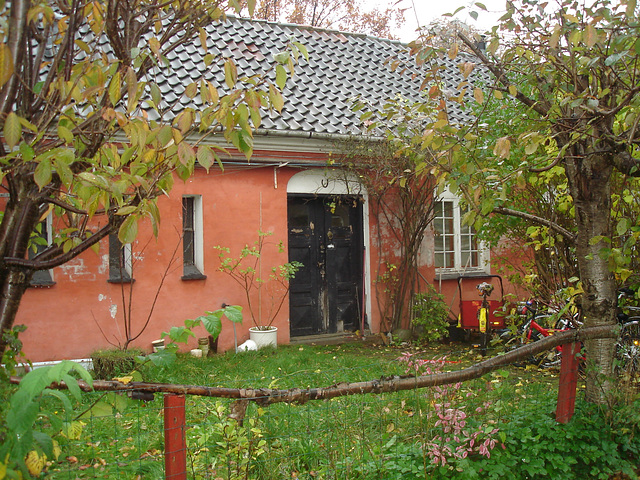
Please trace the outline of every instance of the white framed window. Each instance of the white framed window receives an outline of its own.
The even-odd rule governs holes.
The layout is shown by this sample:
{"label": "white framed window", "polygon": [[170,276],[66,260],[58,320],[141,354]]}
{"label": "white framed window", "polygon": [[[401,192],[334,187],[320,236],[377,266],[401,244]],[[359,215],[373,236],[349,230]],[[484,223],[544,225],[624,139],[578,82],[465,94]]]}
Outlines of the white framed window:
{"label": "white framed window", "polygon": [[435,204],[435,214],[433,222],[434,234],[434,263],[437,271],[444,272],[448,271],[461,273],[478,271],[488,273],[489,263],[489,252],[477,238],[474,226],[464,224],[462,220],[467,210],[462,207],[458,198],[447,190],[438,197]]}
{"label": "white framed window", "polygon": [[204,274],[203,233],[202,197],[199,195],[187,195],[182,197],[183,229],[183,280],[203,279],[207,277]]}

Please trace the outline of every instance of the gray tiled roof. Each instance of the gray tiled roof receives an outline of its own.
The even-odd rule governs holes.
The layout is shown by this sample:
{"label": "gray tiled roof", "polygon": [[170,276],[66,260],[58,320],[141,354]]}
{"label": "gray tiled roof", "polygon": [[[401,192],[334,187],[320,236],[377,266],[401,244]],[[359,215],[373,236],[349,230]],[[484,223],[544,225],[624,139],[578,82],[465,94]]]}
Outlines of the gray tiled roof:
{"label": "gray tiled roof", "polygon": [[[219,57],[207,68],[203,59],[205,54],[198,41],[183,45],[167,56],[172,68],[161,73],[156,79],[162,92],[166,108],[171,102],[171,111],[176,112],[187,106],[198,107],[200,102],[182,95],[184,88],[202,75],[223,91],[225,86],[222,64],[224,57],[232,57],[236,63],[240,77],[267,73],[273,81],[275,74],[273,54],[286,49],[288,42],[292,39],[305,45],[310,57],[308,63],[303,57],[296,67],[295,78],[288,80],[284,93],[285,107],[280,115],[275,112],[265,113],[261,127],[264,131],[276,131],[283,133],[337,134],[341,135],[358,133],[360,129],[359,113],[351,111],[351,101],[360,94],[372,105],[380,105],[386,100],[399,94],[410,100],[417,100],[420,94],[419,89],[423,79],[419,69],[405,52],[405,46],[399,42],[357,34],[352,34],[294,25],[244,19],[229,16],[227,21],[212,23],[206,29],[208,36],[207,45],[210,53]],[[464,80],[455,60],[443,59],[444,68],[443,73],[448,88],[454,89]],[[452,103],[448,112],[454,120],[462,122],[469,120],[468,116]],[[392,71],[388,60],[398,56],[405,61],[403,68]]]}

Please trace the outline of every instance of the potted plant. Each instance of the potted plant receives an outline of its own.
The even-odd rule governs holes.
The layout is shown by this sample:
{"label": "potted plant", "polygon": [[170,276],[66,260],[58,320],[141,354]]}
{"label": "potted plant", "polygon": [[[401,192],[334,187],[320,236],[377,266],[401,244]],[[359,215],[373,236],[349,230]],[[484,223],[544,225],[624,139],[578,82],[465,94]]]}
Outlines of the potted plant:
{"label": "potted plant", "polygon": [[195,337],[194,328],[202,325],[213,339],[217,339],[222,329],[222,317],[224,316],[234,324],[234,338],[236,338],[236,347],[237,349],[236,323],[242,323],[243,315],[241,306],[223,304],[221,309],[213,311],[205,311],[205,314],[193,319],[186,319],[183,326],[174,326],[167,332],[162,332],[162,339],[168,338],[169,342],[165,344],[164,348],[145,356],[137,356],[137,362],[142,363],[149,361],[158,366],[168,366],[174,363],[180,344],[187,344],[190,337]]}
{"label": "potted plant", "polygon": [[[218,270],[228,275],[244,290],[247,307],[253,323],[249,330],[251,339],[257,344],[258,348],[266,346],[277,346],[277,327],[273,326],[273,322],[281,310],[289,290],[289,282],[303,265],[299,262],[295,261],[269,267],[262,264],[266,239],[274,233],[258,230],[258,240],[251,246],[245,245],[236,257],[230,256],[230,248],[219,246],[213,247],[219,250],[220,266]],[[276,246],[279,254],[285,252],[282,240]],[[262,300],[266,297],[270,297],[270,302],[265,305]],[[262,275],[263,267],[269,273],[265,276]]]}

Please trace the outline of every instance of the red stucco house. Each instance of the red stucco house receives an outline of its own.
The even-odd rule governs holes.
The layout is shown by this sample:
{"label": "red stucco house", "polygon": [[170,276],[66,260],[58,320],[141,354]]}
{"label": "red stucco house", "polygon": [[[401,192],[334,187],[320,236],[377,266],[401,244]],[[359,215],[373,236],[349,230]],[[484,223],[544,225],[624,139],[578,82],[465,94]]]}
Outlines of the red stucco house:
{"label": "red stucco house", "polygon": [[[233,255],[257,240],[258,231],[269,232],[260,265],[264,277],[272,266],[296,259],[304,265],[296,276],[283,305],[273,324],[278,327],[278,343],[287,343],[294,337],[367,330],[375,334],[382,328],[373,286],[379,252],[373,239],[378,227],[370,211],[367,192],[354,181],[345,182],[339,166],[326,167],[340,140],[361,133],[358,113],[350,111],[350,100],[361,94],[373,105],[397,94],[417,100],[421,81],[414,66],[412,71],[392,70],[386,60],[401,54],[403,44],[367,36],[230,17],[226,23],[209,27],[209,51],[235,58],[240,73],[249,75],[272,69],[272,53],[282,49],[292,36],[309,50],[310,60],[301,62],[285,91],[285,107],[281,115],[268,115],[255,135],[254,155],[249,163],[243,156],[232,154],[223,159],[224,168],[199,169],[186,183],[177,179],[171,193],[158,201],[162,219],[157,239],[144,224],[134,244],[125,246],[103,240],[99,253],[87,252],[67,264],[37,276],[22,302],[16,323],[28,326],[22,337],[26,355],[32,362],[87,357],[93,350],[124,342],[122,315],[132,287],[130,307],[134,332],[146,322],[161,281],[162,286],[147,328],[133,344],[147,350],[164,330],[226,304],[246,305],[242,289],[218,269],[220,263],[218,246],[229,247]],[[473,232],[461,224],[458,200],[452,195],[441,198],[442,207],[434,223],[440,235],[429,229],[419,258],[424,278],[431,279],[456,311],[457,276],[491,274],[494,253],[482,249],[473,238]],[[174,72],[161,83],[164,100],[176,110],[190,101],[180,94],[192,74],[197,74],[204,55],[196,45],[186,45],[170,58]],[[217,347],[222,351],[233,348],[233,327],[225,322]],[[445,59],[445,77],[454,89],[462,78],[455,64]],[[247,315],[238,330],[240,342],[247,338],[251,322]],[[260,299],[260,310],[270,309],[270,293],[266,290]],[[460,121],[469,120],[452,106],[450,115]],[[49,234],[55,227],[56,219],[48,219]]]}

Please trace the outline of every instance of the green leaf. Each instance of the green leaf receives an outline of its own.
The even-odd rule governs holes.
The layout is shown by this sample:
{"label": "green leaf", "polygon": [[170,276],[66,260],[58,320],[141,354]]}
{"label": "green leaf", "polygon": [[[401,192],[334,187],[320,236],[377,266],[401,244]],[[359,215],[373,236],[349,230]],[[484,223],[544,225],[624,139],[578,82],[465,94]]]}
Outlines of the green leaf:
{"label": "green leaf", "polygon": [[52,181],[52,168],[50,160],[48,159],[44,159],[38,164],[34,173],[34,179],[36,183],[39,187],[41,189]]}
{"label": "green leaf", "polygon": [[250,17],[251,16],[255,15],[254,14],[256,4],[256,0],[247,0],[247,5]]}
{"label": "green leaf", "polygon": [[48,434],[34,430],[33,434],[33,438],[35,442],[48,457],[51,458],[53,457],[53,447],[54,447],[52,438]]}
{"label": "green leaf", "polygon": [[198,317],[209,334],[215,339],[218,337],[221,331],[222,327],[221,319],[222,315],[222,310],[218,310],[214,312],[206,312],[209,314]]}
{"label": "green leaf", "polygon": [[631,223],[629,219],[627,218],[623,218],[618,221],[616,228],[617,233],[621,236],[625,234],[629,228]]}
{"label": "green leaf", "polygon": [[22,134],[22,126],[19,118],[17,114],[11,111],[6,117],[3,131],[5,140],[10,148],[14,148],[20,141]]}
{"label": "green leaf", "polygon": [[156,83],[150,83],[149,86],[150,88],[150,92],[152,100],[157,107],[160,103],[162,99],[162,95],[160,90]]}
{"label": "green leaf", "polygon": [[131,205],[126,205],[128,206],[121,207],[116,213],[116,215],[122,215],[120,216],[128,215],[137,211],[138,207]]}
{"label": "green leaf", "polygon": [[309,60],[309,54],[307,49],[305,45],[299,42],[293,42],[293,44],[304,57],[308,62]]}
{"label": "green leaf", "polygon": [[290,56],[289,52],[284,51],[286,52],[280,52],[273,55],[274,60],[280,65],[283,65],[288,63]]}
{"label": "green leaf", "polygon": [[25,161],[32,161],[34,157],[35,153],[32,147],[24,142],[21,142],[19,147],[22,157]]}
{"label": "green leaf", "polygon": [[224,308],[224,313],[227,318],[234,323],[242,323],[243,320],[242,307],[238,305],[229,305]]}
{"label": "green leaf", "polygon": [[613,54],[609,56],[605,59],[605,65],[607,66],[611,66],[618,62],[621,58],[625,56],[624,52],[616,54]]}
{"label": "green leaf", "polygon": [[178,158],[181,164],[190,167],[194,164],[196,157],[196,153],[192,147],[185,141],[184,141],[179,144],[178,149]]}
{"label": "green leaf", "polygon": [[173,342],[180,343],[186,343],[190,336],[196,336],[191,330],[181,326],[180,327],[174,326],[170,330],[168,335]]}
{"label": "green leaf", "polygon": [[274,87],[271,84],[269,87],[269,99],[273,107],[279,112],[281,112],[284,106],[284,100],[280,92]]}
{"label": "green leaf", "polygon": [[[61,180],[64,185],[69,186],[73,180],[73,172],[69,166],[71,162],[68,162],[64,156],[56,156],[54,160],[55,168]],[[69,151],[70,154],[73,155],[73,151]]]}
{"label": "green leaf", "polygon": [[88,419],[92,417],[100,417],[111,416],[113,413],[113,409],[112,405],[106,402],[102,401],[98,401],[87,411],[78,418],[83,419]]}
{"label": "green leaf", "polygon": [[231,59],[227,59],[224,64],[225,82],[229,88],[233,88],[237,82],[237,68],[235,64]]}
{"label": "green leaf", "polygon": [[[126,410],[133,402],[127,397],[121,394],[114,392],[109,392],[106,396],[106,401],[110,403],[117,412],[122,412]],[[139,372],[135,372],[138,373],[138,380],[132,378],[132,381],[141,381],[141,378]]]}
{"label": "green leaf", "polygon": [[166,348],[150,354],[146,358],[150,361],[155,365],[164,367],[169,366],[175,362],[176,358],[176,354],[169,349]]}
{"label": "green leaf", "polygon": [[282,90],[284,89],[288,76],[285,69],[282,65],[278,64],[276,67],[276,85]]}
{"label": "green leaf", "polygon": [[137,220],[138,219],[131,215],[125,219],[120,228],[118,234],[119,241],[123,244],[127,244],[132,243],[135,239],[137,235],[138,231],[138,225]]}
{"label": "green leaf", "polygon": [[197,154],[197,160],[199,164],[209,172],[210,167],[212,166],[215,161],[215,155],[211,148],[206,145],[198,147]]}
{"label": "green leaf", "polygon": [[108,91],[110,103],[114,106],[117,104],[121,97],[121,80],[120,71],[117,71],[111,80]]}
{"label": "green leaf", "polygon": [[159,130],[156,137],[161,147],[167,147],[169,143],[173,140],[173,129],[167,125],[163,125]]}
{"label": "green leaf", "polygon": [[191,82],[185,89],[185,94],[188,98],[192,99],[197,95],[198,91],[198,86],[195,82]]}

